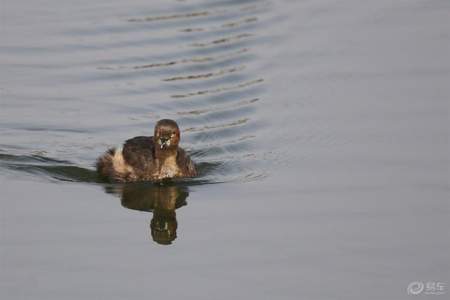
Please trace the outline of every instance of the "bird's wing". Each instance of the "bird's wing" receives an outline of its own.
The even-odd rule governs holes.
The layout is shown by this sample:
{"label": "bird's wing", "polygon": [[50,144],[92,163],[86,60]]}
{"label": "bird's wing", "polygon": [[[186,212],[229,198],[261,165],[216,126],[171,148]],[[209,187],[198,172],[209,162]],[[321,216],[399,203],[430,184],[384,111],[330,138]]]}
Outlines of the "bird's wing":
{"label": "bird's wing", "polygon": [[179,166],[183,166],[183,170],[184,176],[189,177],[193,177],[197,176],[197,171],[195,165],[188,155],[187,154],[182,148],[178,148],[177,158],[177,162]]}
{"label": "bird's wing", "polygon": [[154,160],[154,145],[153,138],[148,136],[139,136],[128,140],[124,142],[122,153],[124,159],[126,163],[133,167],[134,170],[143,172],[147,169],[153,164]]}

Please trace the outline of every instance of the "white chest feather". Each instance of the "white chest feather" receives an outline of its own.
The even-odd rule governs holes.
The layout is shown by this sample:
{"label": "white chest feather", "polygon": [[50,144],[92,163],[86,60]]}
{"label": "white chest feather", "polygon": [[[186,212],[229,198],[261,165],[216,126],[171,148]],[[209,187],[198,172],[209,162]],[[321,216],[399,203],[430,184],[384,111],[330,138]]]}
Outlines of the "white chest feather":
{"label": "white chest feather", "polygon": [[178,176],[180,174],[180,170],[176,162],[176,158],[169,158],[165,160],[160,167],[160,176],[163,178],[170,178]]}

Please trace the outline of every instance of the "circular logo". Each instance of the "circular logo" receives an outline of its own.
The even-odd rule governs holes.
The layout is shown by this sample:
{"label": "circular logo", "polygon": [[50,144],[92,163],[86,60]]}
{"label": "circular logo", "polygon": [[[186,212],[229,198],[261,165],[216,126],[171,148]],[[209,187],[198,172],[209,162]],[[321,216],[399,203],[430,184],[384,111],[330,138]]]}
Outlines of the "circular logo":
{"label": "circular logo", "polygon": [[408,294],[413,295],[419,295],[422,291],[423,293],[424,287],[424,283],[416,281],[417,282],[412,282],[408,285],[407,290]]}

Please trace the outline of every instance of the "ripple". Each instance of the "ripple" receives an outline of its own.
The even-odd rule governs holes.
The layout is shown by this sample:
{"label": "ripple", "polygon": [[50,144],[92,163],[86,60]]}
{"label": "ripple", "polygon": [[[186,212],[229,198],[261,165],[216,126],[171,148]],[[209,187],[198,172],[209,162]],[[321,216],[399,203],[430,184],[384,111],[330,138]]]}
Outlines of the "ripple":
{"label": "ripple", "polygon": [[[231,53],[221,54],[223,55],[211,56],[195,57],[183,59],[177,61],[163,62],[141,65],[130,67],[133,69],[142,69],[155,68],[168,67],[183,64],[198,64],[215,62],[222,61],[230,59],[235,59],[239,55],[248,52],[248,48],[243,48]],[[118,68],[126,68],[128,67],[121,66]],[[114,68],[110,67],[109,70],[114,70]]]}
{"label": "ripple", "polygon": [[[145,12],[135,14],[140,16],[129,17],[124,20],[125,24],[117,20],[113,22],[101,24],[97,24],[95,28],[83,26],[78,28],[66,29],[63,33],[72,36],[78,36],[87,37],[103,35],[106,33],[113,35],[121,35],[133,32],[134,33],[139,31],[143,32],[169,30],[174,28],[177,32],[184,27],[191,27],[196,25],[205,29],[210,24],[218,22],[234,23],[229,19],[244,18],[246,16],[253,17],[257,14],[261,14],[267,11],[270,5],[269,1],[259,1],[258,4],[250,5],[242,5],[242,3],[237,3],[233,5],[211,5],[207,2],[197,6],[188,6],[178,7],[183,11],[178,13],[159,11],[161,12],[152,12],[145,16]],[[224,27],[229,29],[233,27],[228,26]],[[177,9],[174,6],[172,10]]]}
{"label": "ripple", "polygon": [[[130,10],[94,23],[76,23],[64,26],[48,45],[34,45],[30,48],[8,45],[0,49],[13,59],[8,65],[12,68],[19,63],[27,67],[27,71],[39,68],[39,76],[44,75],[38,87],[53,97],[52,107],[56,106],[55,111],[62,110],[68,94],[79,94],[85,107],[71,114],[90,125],[68,127],[65,118],[56,116],[50,126],[34,123],[3,124],[9,128],[21,129],[19,133],[32,132],[43,142],[39,149],[51,148],[46,153],[60,158],[68,156],[67,160],[46,160],[41,156],[33,157],[33,149],[22,149],[23,157],[6,154],[0,157],[0,165],[6,169],[65,181],[98,182],[94,169],[79,166],[92,166],[93,160],[110,146],[121,144],[125,139],[142,134],[150,135],[156,119],[168,117],[178,120],[183,132],[183,146],[192,156],[198,165],[200,177],[183,181],[186,185],[239,181],[263,180],[266,173],[259,163],[264,156],[264,150],[255,146],[261,138],[261,129],[266,123],[258,112],[266,84],[265,75],[259,72],[261,63],[257,48],[274,39],[263,29],[275,20],[266,16],[271,1],[201,1],[195,4],[185,2],[169,3],[155,11],[144,9],[140,11]],[[31,53],[43,55],[43,61],[35,59],[29,64]],[[57,96],[58,91],[67,91],[65,98]],[[54,82],[63,83],[56,89]],[[76,143],[67,145],[75,137]],[[77,101],[71,100],[71,108]],[[45,106],[45,100],[38,100]]]}
{"label": "ripple", "polygon": [[247,18],[237,20],[235,21],[227,22],[217,26],[212,25],[212,26],[206,28],[198,27],[194,28],[188,27],[190,28],[185,28],[178,30],[181,32],[187,33],[200,32],[205,32],[216,31],[225,29],[236,28],[247,26],[259,21],[258,17],[245,17]]}
{"label": "ripple", "polygon": [[244,119],[240,119],[229,123],[214,125],[207,125],[200,128],[197,128],[193,127],[185,129],[185,132],[202,132],[207,131],[213,129],[218,129],[227,128],[231,127],[245,124],[250,119],[246,118]]}
{"label": "ripple", "polygon": [[194,116],[200,115],[207,114],[215,112],[220,112],[229,109],[235,109],[238,107],[255,103],[255,102],[259,101],[259,98],[254,98],[250,100],[242,100],[237,102],[230,105],[216,106],[212,106],[204,109],[200,109],[188,111],[183,111],[175,113],[182,116],[187,115],[196,115]]}
{"label": "ripple", "polygon": [[241,71],[245,69],[245,66],[239,66],[237,67],[230,68],[228,69],[220,70],[216,72],[212,72],[201,74],[195,74],[191,75],[179,76],[168,78],[162,79],[162,81],[170,82],[171,81],[191,80],[202,79],[208,79],[214,77],[221,76]]}
{"label": "ripple", "polygon": [[191,18],[204,17],[210,15],[211,13],[207,11],[203,11],[199,12],[194,12],[182,14],[164,15],[156,16],[152,17],[138,18],[131,18],[126,21],[130,22],[150,22],[166,20],[183,19]]}
{"label": "ripple", "polygon": [[247,39],[254,36],[253,34],[244,33],[242,34],[222,38],[200,43],[195,43],[191,44],[191,46],[196,47],[201,47],[201,48],[219,45],[222,44],[227,44],[243,40],[243,39]]}
{"label": "ripple", "polygon": [[262,83],[264,80],[260,78],[260,79],[253,80],[238,84],[238,85],[222,87],[216,89],[199,91],[182,94],[171,95],[172,98],[184,98],[196,96],[200,96],[204,95],[220,93],[230,91],[234,91],[239,89],[243,89],[254,85],[260,83]]}

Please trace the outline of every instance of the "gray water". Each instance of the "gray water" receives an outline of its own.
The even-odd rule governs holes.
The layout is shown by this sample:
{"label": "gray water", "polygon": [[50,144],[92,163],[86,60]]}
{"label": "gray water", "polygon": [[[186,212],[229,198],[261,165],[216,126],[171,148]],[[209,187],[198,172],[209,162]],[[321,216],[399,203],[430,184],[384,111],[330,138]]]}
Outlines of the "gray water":
{"label": "gray water", "polygon": [[[443,299],[450,294],[449,116],[450,78],[450,4],[447,0],[375,1],[229,1],[222,0],[148,1],[43,1],[2,0],[0,10],[0,299],[295,299],[411,299],[407,292],[408,284],[415,281],[445,284],[444,295],[425,294],[425,289],[418,298]],[[154,123],[161,118],[174,118],[182,129],[182,144],[199,166],[200,177],[163,186],[109,184],[98,181],[93,164],[104,150],[136,135],[151,135]]]}

